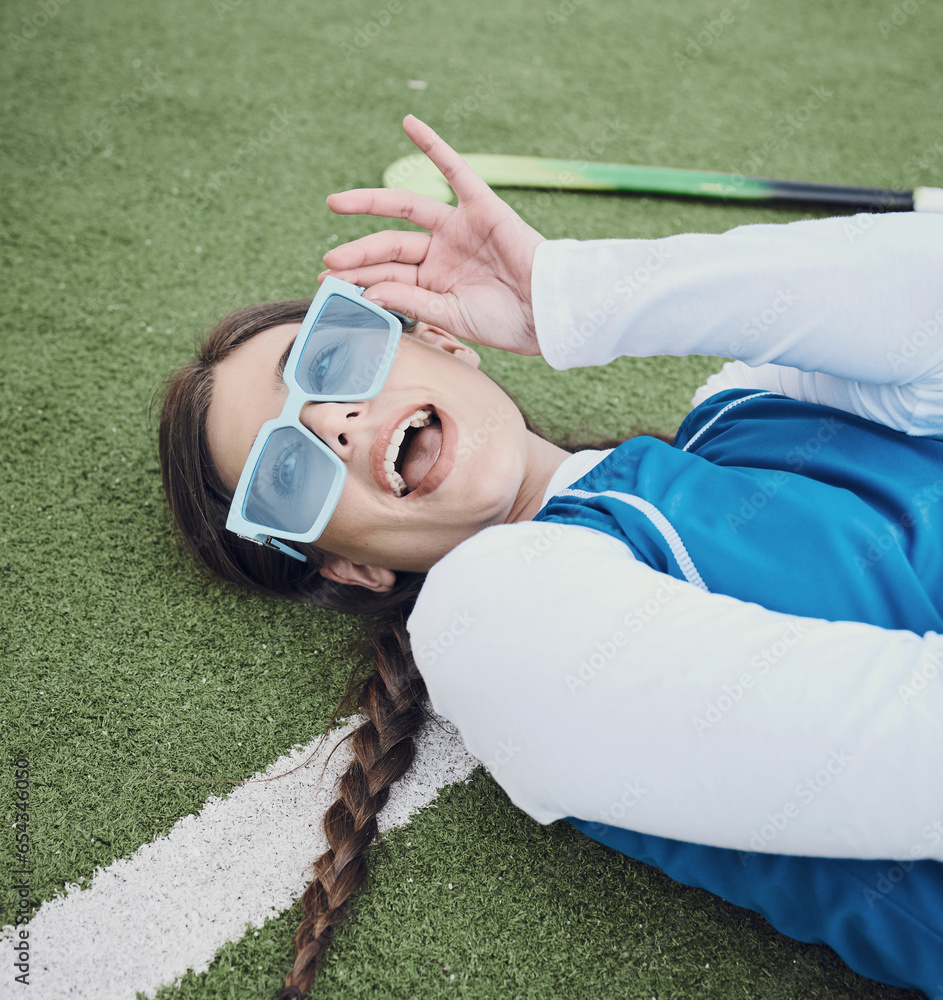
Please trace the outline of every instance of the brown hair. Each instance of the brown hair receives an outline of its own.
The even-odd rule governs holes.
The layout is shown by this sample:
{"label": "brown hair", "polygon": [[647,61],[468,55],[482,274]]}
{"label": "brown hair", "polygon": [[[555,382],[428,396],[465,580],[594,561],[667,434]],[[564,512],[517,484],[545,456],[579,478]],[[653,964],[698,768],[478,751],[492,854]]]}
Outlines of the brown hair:
{"label": "brown hair", "polygon": [[377,595],[363,588],[335,583],[319,575],[325,559],[314,545],[297,545],[308,558],[307,564],[245,540],[225,528],[232,493],[222,480],[213,463],[207,442],[206,423],[212,392],[215,366],[246,341],[269,327],[303,321],[311,300],[292,300],[248,307],[220,321],[208,334],[192,360],[172,373],[161,388],[163,398],[158,431],[159,455],[163,484],[175,526],[188,548],[206,568],[232,582],[273,595],[285,596],[341,611],[381,614],[400,604],[407,594],[416,597],[424,575],[399,572],[393,591]]}
{"label": "brown hair", "polygon": [[[371,615],[378,629],[374,644],[376,670],[361,687],[358,702],[367,719],[348,739],[355,758],[340,781],[338,798],[325,813],[324,826],[329,848],[314,864],[314,877],[301,899],[305,914],[295,936],[296,960],[280,996],[284,1000],[303,996],[314,977],[336,925],[344,919],[347,902],[366,877],[365,851],[377,835],[377,815],[387,801],[390,785],[405,773],[414,758],[414,739],[425,717],[426,688],[410,654],[405,624],[425,574],[399,572],[393,590],[382,594],[327,580],[318,573],[325,560],[315,545],[298,546],[308,558],[307,564],[244,540],[225,528],[231,494],[214,467],[207,442],[206,423],[216,365],[248,339],[273,326],[303,321],[311,300],[298,300],[251,306],[221,320],[205,338],[194,359],[171,374],[163,385],[158,444],[163,485],[178,534],[203,567],[228,580],[268,594],[288,597],[332,609]],[[333,716],[330,727],[354,698],[350,681],[346,697]]]}
{"label": "brown hair", "polygon": [[[308,559],[307,564],[244,540],[226,529],[225,524],[232,495],[212,463],[205,431],[215,366],[248,339],[273,326],[302,322],[311,300],[295,300],[248,307],[220,321],[205,338],[194,359],[171,374],[163,385],[158,440],[162,480],[177,532],[199,562],[215,574],[256,591],[288,597],[324,607],[371,616],[377,627],[374,642],[375,672],[364,682],[357,701],[367,720],[348,738],[355,758],[340,781],[338,798],[325,813],[324,828],[330,848],[314,862],[314,877],[301,898],[305,915],[295,934],[296,959],[278,1000],[298,1000],[308,990],[337,925],[345,918],[348,901],[367,876],[365,853],[377,834],[377,815],[386,803],[392,783],[404,775],[414,759],[414,740],[426,716],[426,687],[411,655],[405,624],[423,582],[424,574],[398,572],[394,588],[381,595],[358,586],[334,583],[318,574],[325,560],[315,545],[298,545]],[[334,714],[328,731],[333,728],[340,713],[350,707],[356,693],[351,677],[344,701]],[[581,447],[608,448],[622,442],[604,441]],[[527,429],[543,435],[524,414]],[[579,447],[569,439],[560,445],[572,451]]]}

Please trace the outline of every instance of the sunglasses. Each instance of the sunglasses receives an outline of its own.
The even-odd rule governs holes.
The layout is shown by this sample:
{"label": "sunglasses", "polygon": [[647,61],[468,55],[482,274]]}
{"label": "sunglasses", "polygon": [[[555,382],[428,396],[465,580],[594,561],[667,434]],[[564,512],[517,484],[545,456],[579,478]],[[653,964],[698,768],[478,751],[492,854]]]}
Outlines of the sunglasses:
{"label": "sunglasses", "polygon": [[336,507],[347,475],[345,465],[332,449],[300,422],[300,413],[307,402],[347,402],[368,400],[378,395],[387,380],[407,318],[362,298],[364,289],[328,275],[324,280],[308,311],[288,357],[282,377],[290,393],[279,416],[263,424],[253,444],[235,491],[226,524],[227,529],[250,541],[274,549],[302,562],[307,557],[283,541],[312,542],[321,535]]}

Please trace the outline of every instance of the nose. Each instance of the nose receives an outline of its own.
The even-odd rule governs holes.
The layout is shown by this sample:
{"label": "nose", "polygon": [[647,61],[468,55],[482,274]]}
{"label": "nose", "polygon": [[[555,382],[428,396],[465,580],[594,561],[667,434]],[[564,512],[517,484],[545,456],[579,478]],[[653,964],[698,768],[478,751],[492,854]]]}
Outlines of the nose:
{"label": "nose", "polygon": [[359,402],[307,402],[303,408],[299,418],[302,424],[314,433],[342,459],[347,458],[352,450],[352,438],[356,433],[359,424],[358,420],[364,412],[365,406]]}

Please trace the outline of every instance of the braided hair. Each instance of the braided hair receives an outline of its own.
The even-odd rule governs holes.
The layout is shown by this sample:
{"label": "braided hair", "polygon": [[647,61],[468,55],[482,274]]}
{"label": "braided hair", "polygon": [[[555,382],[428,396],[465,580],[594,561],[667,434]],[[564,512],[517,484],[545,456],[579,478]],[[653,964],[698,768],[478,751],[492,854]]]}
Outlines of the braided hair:
{"label": "braided hair", "polygon": [[[407,772],[415,756],[415,740],[428,714],[426,687],[412,657],[405,625],[426,575],[399,571],[391,589],[383,593],[329,580],[319,574],[326,558],[314,544],[297,546],[307,557],[306,564],[241,538],[225,528],[232,493],[216,471],[207,441],[206,424],[216,365],[247,340],[270,327],[303,321],[311,300],[292,300],[248,307],[221,320],[207,335],[194,358],[171,374],[162,386],[158,441],[162,479],[176,531],[201,566],[231,582],[263,593],[291,598],[331,609],[369,616],[377,628],[373,645],[375,670],[357,693],[352,681],[329,726],[332,730],[340,713],[358,705],[367,719],[349,738],[354,758],[340,781],[338,798],[325,813],[324,827],[329,847],[314,863],[314,875],[302,898],[304,916],[295,935],[296,958],[278,1000],[299,1000],[308,990],[337,927],[345,920],[348,902],[367,877],[366,853],[378,833],[377,815],[387,802],[391,785]],[[622,439],[581,443],[572,436],[556,443],[567,450],[615,447]],[[526,429],[545,437],[523,413]]]}
{"label": "braided hair", "polygon": [[302,898],[304,916],[295,935],[296,958],[279,998],[302,998],[313,980],[336,928],[345,920],[349,900],[367,877],[366,851],[378,835],[377,816],[389,798],[390,786],[407,772],[415,756],[415,740],[427,715],[425,685],[411,656],[405,624],[425,576],[420,573],[398,573],[392,590],[379,594],[357,586],[332,582],[319,574],[325,557],[314,545],[298,546],[308,558],[307,564],[242,539],[224,527],[232,495],[213,466],[205,428],[216,365],[248,339],[269,327],[303,321],[311,300],[296,300],[251,306],[221,320],[206,337],[194,358],[171,374],[162,386],[158,441],[162,480],[176,530],[186,547],[206,569],[230,581],[267,594],[285,596],[336,610],[368,615],[376,627],[373,645],[376,668],[358,693],[349,681],[347,694],[330,722],[333,729],[339,714],[356,701],[367,720],[348,737],[354,758],[340,781],[338,797],[323,816],[329,848],[314,863],[314,875]]}

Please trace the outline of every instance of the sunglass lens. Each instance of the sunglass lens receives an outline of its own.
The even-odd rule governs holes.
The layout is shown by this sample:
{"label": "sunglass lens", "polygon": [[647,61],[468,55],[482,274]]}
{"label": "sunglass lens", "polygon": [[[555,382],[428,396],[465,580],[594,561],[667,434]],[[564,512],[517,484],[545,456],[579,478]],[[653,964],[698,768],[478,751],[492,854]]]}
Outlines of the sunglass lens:
{"label": "sunglass lens", "polygon": [[374,394],[385,379],[391,359],[391,335],[388,323],[363,305],[340,296],[331,296],[320,313],[299,359],[296,377],[303,390],[308,393],[328,397]]}
{"label": "sunglass lens", "polygon": [[251,479],[244,506],[244,516],[248,521],[266,525],[275,533],[283,531],[302,535],[312,528],[333,489],[339,471],[326,454],[296,428],[284,427],[273,432],[262,451]]}

